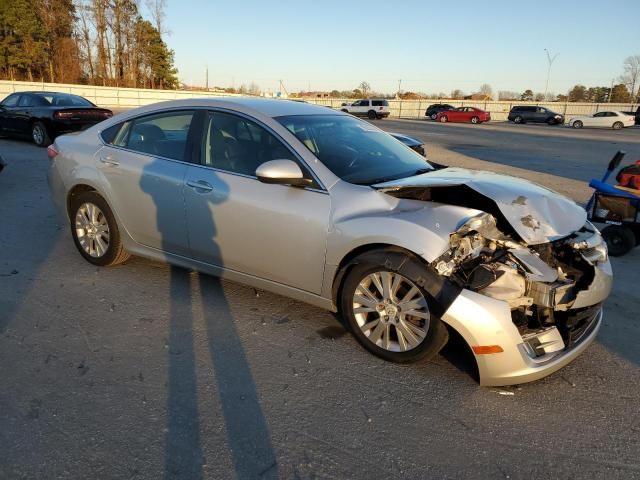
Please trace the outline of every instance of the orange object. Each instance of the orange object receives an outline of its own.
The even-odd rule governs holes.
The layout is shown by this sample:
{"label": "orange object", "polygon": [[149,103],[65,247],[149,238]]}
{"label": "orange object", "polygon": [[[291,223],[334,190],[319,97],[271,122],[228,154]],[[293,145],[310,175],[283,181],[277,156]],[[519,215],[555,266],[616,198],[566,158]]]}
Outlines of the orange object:
{"label": "orange object", "polygon": [[490,345],[488,346],[473,346],[472,349],[475,354],[489,354],[500,353],[504,351],[502,347],[498,345]]}

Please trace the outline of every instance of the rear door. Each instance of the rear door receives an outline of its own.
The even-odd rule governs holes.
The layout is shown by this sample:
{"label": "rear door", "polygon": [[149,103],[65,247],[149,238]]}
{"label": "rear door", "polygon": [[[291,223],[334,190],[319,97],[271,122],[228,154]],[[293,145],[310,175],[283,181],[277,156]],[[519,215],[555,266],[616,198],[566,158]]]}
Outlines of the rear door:
{"label": "rear door", "polygon": [[107,181],[109,200],[120,220],[133,239],[140,244],[160,250],[188,257],[189,251],[184,204],[184,179],[192,157],[191,136],[196,124],[196,113],[191,110],[174,110],[142,116],[124,123],[111,143],[107,143],[95,156],[98,168]]}

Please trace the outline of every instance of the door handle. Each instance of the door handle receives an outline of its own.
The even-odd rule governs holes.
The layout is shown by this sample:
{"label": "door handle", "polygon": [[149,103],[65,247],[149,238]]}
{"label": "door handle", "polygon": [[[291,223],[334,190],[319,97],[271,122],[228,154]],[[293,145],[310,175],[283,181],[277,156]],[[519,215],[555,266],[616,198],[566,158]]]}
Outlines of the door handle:
{"label": "door handle", "polygon": [[119,164],[119,162],[115,160],[110,156],[106,156],[104,157],[100,157],[99,160],[103,163],[110,166],[118,166]]}
{"label": "door handle", "polygon": [[213,186],[207,182],[202,180],[197,180],[199,181],[187,181],[186,184],[190,187],[202,192],[209,192],[213,190]]}

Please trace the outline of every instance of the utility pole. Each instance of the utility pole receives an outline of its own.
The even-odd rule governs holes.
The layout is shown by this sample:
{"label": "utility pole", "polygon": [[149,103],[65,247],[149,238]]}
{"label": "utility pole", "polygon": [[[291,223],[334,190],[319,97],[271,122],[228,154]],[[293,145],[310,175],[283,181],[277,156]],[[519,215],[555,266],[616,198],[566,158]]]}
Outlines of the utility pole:
{"label": "utility pole", "polygon": [[209,88],[209,78],[208,65],[206,65],[206,82],[205,80],[206,85],[206,89],[208,92]]}
{"label": "utility pole", "polygon": [[613,89],[614,79],[611,80],[611,84],[610,91],[608,97],[608,103],[611,103],[612,91]]}
{"label": "utility pole", "polygon": [[398,83],[397,98],[400,98],[401,86],[402,79],[400,79],[399,78]]}
{"label": "utility pole", "polygon": [[546,53],[548,64],[548,68],[546,81],[544,97],[545,97],[545,102],[547,97],[551,68],[553,63],[557,57],[558,53],[552,56],[550,54],[547,48],[543,49]]}

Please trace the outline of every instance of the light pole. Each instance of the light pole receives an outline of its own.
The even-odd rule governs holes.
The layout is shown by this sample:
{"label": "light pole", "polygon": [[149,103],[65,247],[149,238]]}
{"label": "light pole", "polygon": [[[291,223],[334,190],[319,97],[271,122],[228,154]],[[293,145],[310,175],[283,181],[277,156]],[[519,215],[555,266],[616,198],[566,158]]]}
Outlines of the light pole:
{"label": "light pole", "polygon": [[548,68],[544,96],[546,101],[550,76],[551,67],[558,55],[558,53],[552,56],[550,54],[547,48],[543,49],[546,53],[547,58],[548,62]]}

